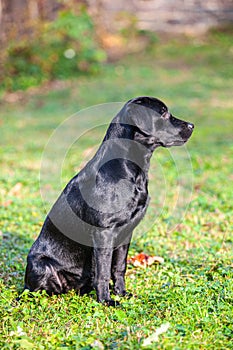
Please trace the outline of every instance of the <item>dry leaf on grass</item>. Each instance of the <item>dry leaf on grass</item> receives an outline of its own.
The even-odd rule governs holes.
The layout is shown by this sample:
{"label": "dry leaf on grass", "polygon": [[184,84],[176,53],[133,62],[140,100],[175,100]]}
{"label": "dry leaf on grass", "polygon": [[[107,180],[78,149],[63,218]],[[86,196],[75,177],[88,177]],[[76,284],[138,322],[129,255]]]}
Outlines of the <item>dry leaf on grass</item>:
{"label": "dry leaf on grass", "polygon": [[150,256],[144,253],[140,253],[132,257],[127,260],[128,264],[131,264],[136,267],[146,267],[151,265],[154,263],[160,263],[160,264],[164,263],[164,259],[162,257],[156,256]]}

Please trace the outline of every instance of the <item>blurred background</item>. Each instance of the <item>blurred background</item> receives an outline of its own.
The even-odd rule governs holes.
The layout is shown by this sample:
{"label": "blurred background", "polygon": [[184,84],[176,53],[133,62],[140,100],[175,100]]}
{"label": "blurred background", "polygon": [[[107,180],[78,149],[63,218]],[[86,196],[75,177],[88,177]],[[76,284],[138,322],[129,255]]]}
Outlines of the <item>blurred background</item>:
{"label": "blurred background", "polygon": [[204,1],[194,0],[130,0],[126,2],[122,0],[115,2],[107,0],[0,0],[0,43],[1,47],[0,60],[1,65],[0,74],[0,89],[11,91],[21,90],[57,79],[65,79],[83,74],[95,74],[99,72],[102,64],[110,61],[114,61],[129,53],[142,51],[158,43],[160,35],[199,37],[206,33],[212,28],[225,28],[232,24],[233,18],[233,5],[231,0],[208,0]]}

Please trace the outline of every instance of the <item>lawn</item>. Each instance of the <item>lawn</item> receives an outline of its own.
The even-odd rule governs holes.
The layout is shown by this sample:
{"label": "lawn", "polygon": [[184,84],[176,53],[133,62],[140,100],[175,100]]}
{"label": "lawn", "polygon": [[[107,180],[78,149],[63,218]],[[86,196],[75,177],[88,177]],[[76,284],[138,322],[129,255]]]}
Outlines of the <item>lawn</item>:
{"label": "lawn", "polygon": [[[201,39],[162,39],[146,52],[126,57],[120,61],[104,66],[101,74],[93,77],[86,77],[57,84],[59,88],[40,89],[36,92],[26,92],[14,103],[2,101],[0,105],[1,145],[1,186],[0,190],[1,210],[0,228],[1,250],[0,288],[1,292],[0,311],[1,326],[0,335],[0,349],[217,349],[233,349],[233,177],[233,119],[232,84],[233,80],[232,57],[232,37],[229,33],[215,32]],[[156,149],[151,163],[150,180],[151,203],[145,218],[136,232],[131,245],[129,256],[142,252],[164,258],[164,263],[142,268],[128,265],[126,283],[128,291],[134,295],[131,299],[121,298],[121,305],[113,309],[96,303],[95,293],[81,297],[72,292],[66,295],[49,297],[36,293],[33,299],[24,293],[19,303],[15,299],[22,290],[26,257],[31,244],[38,235],[45,216],[45,204],[41,197],[40,188],[47,185],[47,193],[57,193],[68,180],[93,153],[103,137],[104,130],[118,108],[118,103],[140,95],[150,95],[163,99],[174,114],[195,124],[194,134],[186,146],[174,149]],[[77,135],[81,135],[74,143],[70,143],[59,176],[53,176],[63,143],[56,145],[54,158],[50,159],[51,177],[49,172],[39,181],[41,163],[48,155],[46,145],[52,133],[59,125],[77,112],[70,136],[77,130]],[[112,103],[104,106],[93,107],[87,112],[82,109],[104,103]],[[157,337],[156,333],[162,325],[164,332]]]}

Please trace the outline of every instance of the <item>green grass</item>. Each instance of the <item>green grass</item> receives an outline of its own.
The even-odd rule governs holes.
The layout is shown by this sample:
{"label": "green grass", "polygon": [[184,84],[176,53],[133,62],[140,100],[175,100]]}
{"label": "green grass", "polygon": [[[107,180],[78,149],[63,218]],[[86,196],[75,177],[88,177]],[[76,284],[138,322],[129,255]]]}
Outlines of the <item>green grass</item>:
{"label": "green grass", "polygon": [[[2,102],[0,114],[1,130],[1,186],[0,190],[1,202],[1,292],[0,317],[1,321],[0,342],[1,349],[141,349],[145,339],[151,336],[162,324],[169,323],[169,329],[146,349],[233,349],[233,264],[232,260],[233,242],[233,184],[233,145],[232,64],[232,38],[229,34],[216,32],[205,38],[191,41],[186,39],[161,42],[149,51],[104,67],[101,76],[70,81],[65,89],[32,95],[26,94],[22,101],[11,105]],[[152,255],[163,256],[165,263],[142,269],[129,266],[126,278],[127,289],[135,296],[130,299],[122,298],[120,307],[111,308],[98,304],[94,293],[88,296],[80,297],[72,292],[66,295],[49,297],[37,293],[32,300],[25,292],[20,302],[14,301],[22,289],[26,256],[29,248],[39,232],[45,216],[44,205],[40,195],[39,175],[42,152],[53,130],[69,116],[86,107],[107,102],[125,101],[137,95],[150,95],[159,97],[167,103],[174,114],[195,123],[195,131],[187,146],[187,153],[183,147],[171,151],[159,148],[153,156],[150,174],[150,185],[151,203],[144,221],[136,233],[131,246],[130,255],[143,251]],[[103,136],[105,126],[88,131],[70,148],[64,163],[62,174],[62,184],[72,177],[84,159],[88,158],[87,149],[93,152]],[[94,127],[106,121],[106,117],[93,116],[93,122],[80,118],[76,127],[85,130],[90,124]],[[185,198],[176,205],[179,187]],[[55,188],[60,187],[51,177],[49,185]],[[192,199],[187,208],[187,199]],[[110,112],[109,121],[114,116]],[[191,164],[187,161],[190,154]]]}

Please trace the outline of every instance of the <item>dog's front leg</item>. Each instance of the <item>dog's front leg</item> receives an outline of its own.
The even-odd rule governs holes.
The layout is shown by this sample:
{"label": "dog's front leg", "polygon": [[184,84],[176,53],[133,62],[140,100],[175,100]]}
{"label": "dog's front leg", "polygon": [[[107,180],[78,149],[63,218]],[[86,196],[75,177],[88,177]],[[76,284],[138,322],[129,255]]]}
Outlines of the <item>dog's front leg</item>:
{"label": "dog's front leg", "polygon": [[123,296],[127,294],[125,288],[125,278],[124,280],[127,264],[127,257],[129,246],[129,244],[125,244],[116,248],[115,249],[113,253],[111,271],[112,278],[114,285],[114,293]]}
{"label": "dog's front leg", "polygon": [[105,303],[109,306],[116,306],[117,303],[115,301],[111,299],[110,295],[109,286],[111,275],[111,265],[113,250],[112,248],[94,248],[95,264],[95,285],[97,296],[98,303],[99,302]]}

